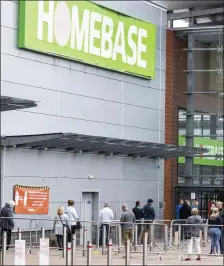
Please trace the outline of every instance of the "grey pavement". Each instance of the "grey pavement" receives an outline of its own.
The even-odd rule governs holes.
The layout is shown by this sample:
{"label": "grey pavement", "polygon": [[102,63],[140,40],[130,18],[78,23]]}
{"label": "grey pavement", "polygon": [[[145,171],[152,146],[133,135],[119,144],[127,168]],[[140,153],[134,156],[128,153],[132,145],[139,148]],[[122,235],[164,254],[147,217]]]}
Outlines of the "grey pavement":
{"label": "grey pavement", "polygon": [[[161,261],[158,261],[158,256],[155,254],[148,254],[148,265],[223,265],[223,256],[218,256],[216,257],[212,256],[202,255],[202,261],[196,261],[196,256],[192,254],[192,261],[184,262],[186,261],[179,261],[180,254],[180,250],[176,250],[161,255]],[[62,256],[62,252],[55,249],[50,249],[50,253],[49,264],[52,265],[66,265],[66,260]],[[92,251],[92,265],[107,265],[107,255],[101,255],[101,251]],[[31,254],[26,255],[26,265],[39,265],[39,253],[38,255],[39,249],[37,248],[33,248]],[[143,254],[139,252],[131,255],[130,265],[143,265]],[[113,254],[112,259],[112,265],[125,265],[125,259],[121,257],[125,254],[123,253],[119,254]],[[76,265],[87,265],[87,258],[82,256],[82,250],[77,248],[76,261]],[[12,250],[7,251],[6,260],[6,265],[14,265],[14,249],[10,249]]]}

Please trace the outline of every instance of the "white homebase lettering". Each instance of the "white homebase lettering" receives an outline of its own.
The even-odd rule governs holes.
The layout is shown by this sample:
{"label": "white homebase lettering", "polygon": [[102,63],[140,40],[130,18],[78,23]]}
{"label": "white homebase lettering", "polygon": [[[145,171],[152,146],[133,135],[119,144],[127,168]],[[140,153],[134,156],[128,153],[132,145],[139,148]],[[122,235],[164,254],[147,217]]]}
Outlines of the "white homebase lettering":
{"label": "white homebase lettering", "polygon": [[54,6],[54,1],[50,1],[46,2],[49,4],[48,10],[49,9],[48,13],[46,12],[44,12],[44,7],[45,1],[38,1],[38,26],[37,39],[42,40],[43,40],[43,24],[44,22],[48,23],[48,42],[53,43],[53,24]]}
{"label": "white homebase lettering", "polygon": [[74,5],[72,9],[72,17],[71,36],[71,48],[80,51],[83,49],[83,41],[84,43],[84,52],[88,53],[89,49],[89,27],[90,11],[88,10],[84,10],[83,15],[81,26],[79,24],[79,11],[78,6]]}
{"label": "white homebase lettering", "polygon": [[95,22],[101,22],[102,20],[102,16],[99,14],[95,12],[91,12],[90,21],[90,30],[89,47],[89,53],[93,54],[94,55],[100,56],[100,48],[94,46],[94,39],[100,39],[100,35],[101,37],[100,31],[95,28]]}
{"label": "white homebase lettering", "polygon": [[114,47],[113,51],[112,60],[116,60],[117,59],[117,55],[118,53],[122,55],[122,59],[123,63],[126,63],[126,56],[125,45],[124,28],[124,23],[120,21],[118,24],[118,26],[115,38]]}
{"label": "white homebase lettering", "polygon": [[[113,44],[112,40],[113,32],[113,21],[111,18],[104,16],[103,18],[102,25],[101,42],[101,56],[105,58],[111,58],[112,54]],[[106,50],[106,44],[108,44],[108,48]],[[108,27],[108,32],[107,30]]]}
{"label": "white homebase lettering", "polygon": [[138,47],[137,60],[137,64],[139,67],[146,68],[147,66],[147,62],[144,60],[142,60],[141,55],[142,53],[146,53],[146,47],[147,49],[146,45],[142,44],[142,38],[146,38],[147,36],[147,31],[141,28],[139,28],[138,33]]}
{"label": "white homebase lettering", "polygon": [[64,46],[68,43],[70,37],[71,27],[70,12],[66,3],[67,2],[59,2],[55,10],[54,17],[54,32],[55,38],[58,44],[63,47]]}
{"label": "white homebase lettering", "polygon": [[127,56],[127,63],[130,65],[135,65],[137,60],[137,46],[133,39],[132,38],[133,35],[135,34],[137,37],[137,27],[135,25],[131,25],[128,32],[128,42],[130,49],[131,47],[132,53],[132,57],[128,55]]}

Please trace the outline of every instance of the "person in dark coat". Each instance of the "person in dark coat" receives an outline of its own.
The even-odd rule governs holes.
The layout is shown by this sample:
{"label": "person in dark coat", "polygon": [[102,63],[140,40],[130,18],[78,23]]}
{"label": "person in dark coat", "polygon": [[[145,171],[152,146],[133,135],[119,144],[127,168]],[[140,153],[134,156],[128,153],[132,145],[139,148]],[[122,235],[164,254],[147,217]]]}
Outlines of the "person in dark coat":
{"label": "person in dark coat", "polygon": [[151,241],[150,236],[151,236],[151,232],[152,228],[151,229],[150,225],[155,219],[155,211],[153,205],[152,207],[153,201],[152,199],[148,199],[148,203],[143,207],[143,211],[145,227],[144,232],[148,232],[148,243],[152,242]]}
{"label": "person in dark coat", "polygon": [[[182,207],[180,208],[179,212],[179,216],[181,220],[187,220],[191,215],[191,208],[189,204],[189,201],[187,200],[185,200]],[[181,226],[182,231],[181,229],[181,240],[183,240],[184,236],[184,231],[182,227]],[[183,221],[182,221],[181,224],[185,222]]]}
{"label": "person in dark coat", "polygon": [[187,218],[191,216],[191,208],[188,203],[188,201],[185,201],[179,211],[179,216],[181,220],[184,220],[189,219]]}
{"label": "person in dark coat", "polygon": [[141,227],[140,222],[141,224],[141,219],[144,218],[143,210],[140,206],[140,201],[136,201],[136,206],[132,209],[134,210],[132,210],[135,216],[136,221],[137,225],[137,235],[138,239],[139,239],[141,232]]}
{"label": "person in dark coat", "polygon": [[14,215],[13,213],[13,209],[15,205],[15,202],[12,200],[9,201],[9,202],[5,204],[5,205],[1,210],[0,217],[2,218],[1,221],[1,233],[2,235],[4,231],[5,232],[7,233],[7,245],[6,249],[8,250],[10,246],[11,242],[11,235],[12,231],[14,228],[14,223],[13,219]]}

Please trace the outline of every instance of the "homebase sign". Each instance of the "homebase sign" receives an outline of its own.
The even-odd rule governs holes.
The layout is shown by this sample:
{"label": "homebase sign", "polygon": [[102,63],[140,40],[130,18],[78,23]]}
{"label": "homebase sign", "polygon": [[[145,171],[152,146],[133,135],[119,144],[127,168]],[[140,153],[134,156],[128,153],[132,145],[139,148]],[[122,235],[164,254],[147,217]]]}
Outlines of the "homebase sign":
{"label": "homebase sign", "polygon": [[20,5],[19,36],[19,47],[67,58],[71,60],[75,60],[105,68],[129,73],[147,78],[155,78],[155,62],[156,40],[156,26],[152,24],[130,17],[100,6],[88,1],[30,1],[19,1]]}
{"label": "homebase sign", "polygon": [[[218,166],[223,167],[223,140],[215,140],[206,138],[196,137],[194,139],[194,147],[200,148],[204,148],[208,150],[208,153],[204,154],[200,157],[195,157],[194,160],[194,164],[203,165]],[[186,142],[186,138],[182,136],[179,136],[179,145],[184,146],[185,146]],[[179,163],[183,163],[185,162],[184,158],[179,158],[178,161]],[[202,157],[205,156],[208,155],[208,157]]]}

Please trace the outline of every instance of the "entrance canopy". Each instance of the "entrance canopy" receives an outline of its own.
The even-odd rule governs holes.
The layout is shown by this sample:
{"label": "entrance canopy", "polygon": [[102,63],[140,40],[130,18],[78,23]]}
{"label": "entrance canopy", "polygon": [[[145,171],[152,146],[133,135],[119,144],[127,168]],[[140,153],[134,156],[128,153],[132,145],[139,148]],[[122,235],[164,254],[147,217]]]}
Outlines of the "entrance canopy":
{"label": "entrance canopy", "polygon": [[35,107],[37,106],[36,102],[29,100],[17,98],[14,97],[4,96],[1,95],[0,98],[1,108],[1,112],[14,110],[28,108]]}
{"label": "entrance canopy", "polygon": [[110,156],[117,156],[137,158],[155,159],[160,158],[164,159],[182,157],[194,157],[202,154],[208,152],[206,149],[186,147],[184,146],[170,145],[130,140],[101,137],[71,133],[56,133],[52,134],[35,135],[13,136],[6,136],[1,138],[1,147],[18,148],[26,148],[40,150],[57,150],[78,153],[83,153]]}

